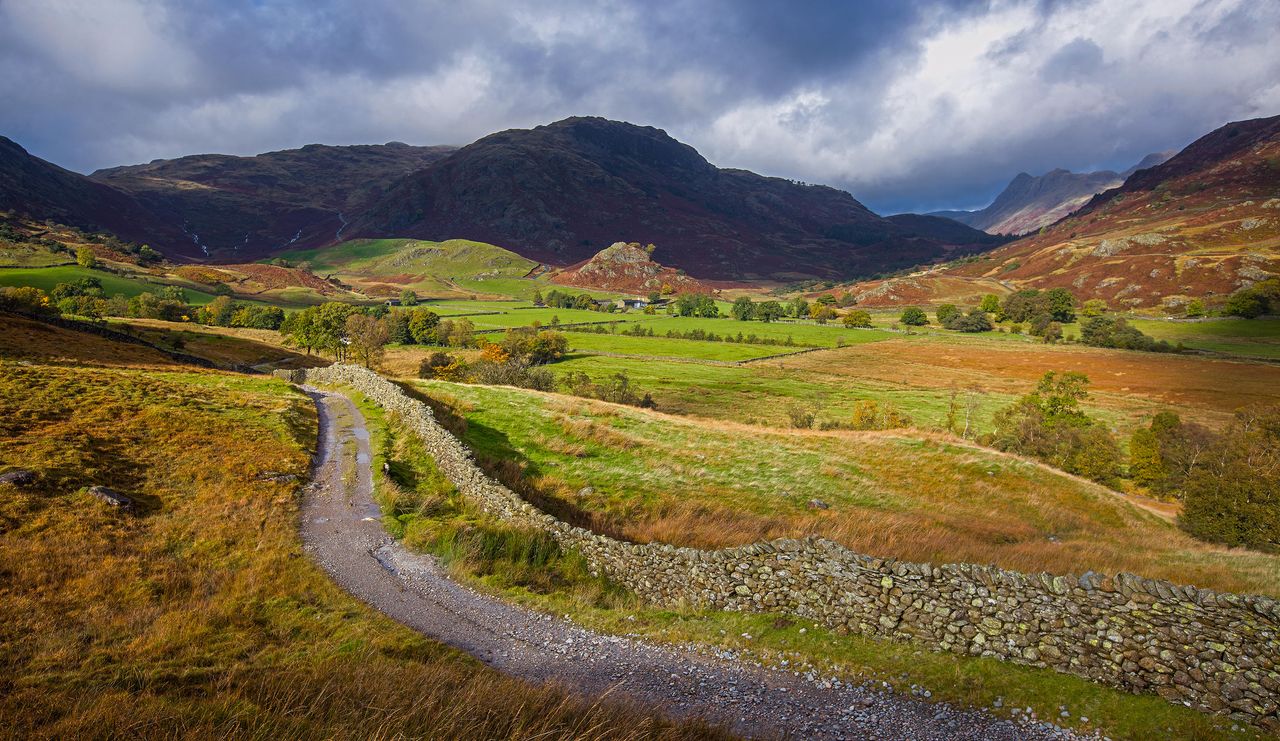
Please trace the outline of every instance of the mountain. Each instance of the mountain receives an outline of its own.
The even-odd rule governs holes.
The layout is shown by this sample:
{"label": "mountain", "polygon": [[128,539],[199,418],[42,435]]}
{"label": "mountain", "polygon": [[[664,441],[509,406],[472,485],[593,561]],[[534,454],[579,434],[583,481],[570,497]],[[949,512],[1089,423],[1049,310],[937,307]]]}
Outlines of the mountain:
{"label": "mountain", "polygon": [[404,176],[446,156],[453,147],[418,147],[395,142],[382,145],[331,146],[317,145],[247,157],[224,155],[199,155],[100,170],[89,176],[94,180],[129,193],[155,217],[184,235],[177,244],[165,243],[166,251],[188,257],[214,257],[225,260],[251,259],[272,254],[279,249],[321,245],[341,239],[349,218],[382,196],[385,190]]}
{"label": "mountain", "polygon": [[952,219],[989,233],[1019,235],[1030,233],[1055,222],[1087,203],[1092,196],[1105,190],[1121,185],[1127,177],[1138,170],[1155,166],[1168,159],[1172,152],[1148,154],[1139,163],[1122,174],[1107,170],[1085,173],[1073,173],[1064,169],[1055,169],[1037,178],[1024,172],[1017,175],[988,207],[975,211],[940,211],[929,214]]}
{"label": "mountain", "polygon": [[643,247],[638,243],[617,242],[592,256],[589,260],[569,267],[552,278],[553,283],[637,294],[645,294],[663,289],[664,285],[678,292],[708,293],[710,289],[681,271],[658,263],[652,257],[657,248],[653,245]]}
{"label": "mountain", "polygon": [[1076,212],[1044,230],[944,271],[946,275],[999,280],[1008,287],[1066,287],[1081,298],[1102,298],[1115,307],[1179,306],[1194,298],[1221,296],[1280,271],[1280,116],[1231,123],[1205,135],[1162,164],[1137,170],[1120,186],[1094,196]]}
{"label": "mountain", "polygon": [[984,249],[980,239],[956,241],[920,236],[870,211],[844,191],[713,166],[692,148],[653,128],[595,118],[572,118],[528,130],[510,130],[487,136],[406,177],[350,226],[350,236],[398,236],[437,240],[463,236],[497,244],[544,263],[571,266],[624,237],[662,245],[664,263],[701,279],[734,280],[769,278],[781,280],[874,273]]}
{"label": "mountain", "polygon": [[162,229],[162,225],[128,193],[57,166],[33,155],[11,140],[0,136],[0,210],[38,221],[49,220],[90,231],[109,231],[128,240],[144,241],[154,232]]}

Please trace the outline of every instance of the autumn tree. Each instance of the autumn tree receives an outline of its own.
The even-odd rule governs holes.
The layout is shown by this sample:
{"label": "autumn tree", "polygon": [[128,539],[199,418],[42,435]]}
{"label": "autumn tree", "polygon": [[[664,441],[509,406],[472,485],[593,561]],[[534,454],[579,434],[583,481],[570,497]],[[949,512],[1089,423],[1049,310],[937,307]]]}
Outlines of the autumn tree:
{"label": "autumn tree", "polygon": [[345,322],[345,337],[351,352],[357,360],[368,368],[378,367],[381,363],[389,337],[388,329],[385,321],[362,313],[348,315]]}

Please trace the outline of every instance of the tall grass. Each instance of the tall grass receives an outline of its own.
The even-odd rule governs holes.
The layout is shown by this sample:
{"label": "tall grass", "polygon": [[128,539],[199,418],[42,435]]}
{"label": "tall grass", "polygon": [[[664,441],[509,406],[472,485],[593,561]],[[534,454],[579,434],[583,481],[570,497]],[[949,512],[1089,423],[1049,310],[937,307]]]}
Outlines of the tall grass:
{"label": "tall grass", "polygon": [[[21,467],[37,472],[37,483],[30,488],[0,487],[0,737],[280,738],[659,739],[720,737],[700,725],[670,723],[645,710],[578,699],[553,686],[537,687],[506,677],[390,621],[346,595],[303,555],[296,529],[300,483],[270,479],[281,474],[306,476],[316,423],[311,404],[278,381],[210,372],[51,366],[0,361],[0,471]],[[472,530],[453,539],[460,558],[528,563],[530,573],[564,557],[538,542]],[[148,505],[137,516],[110,511],[82,490],[98,483],[141,498]]]}

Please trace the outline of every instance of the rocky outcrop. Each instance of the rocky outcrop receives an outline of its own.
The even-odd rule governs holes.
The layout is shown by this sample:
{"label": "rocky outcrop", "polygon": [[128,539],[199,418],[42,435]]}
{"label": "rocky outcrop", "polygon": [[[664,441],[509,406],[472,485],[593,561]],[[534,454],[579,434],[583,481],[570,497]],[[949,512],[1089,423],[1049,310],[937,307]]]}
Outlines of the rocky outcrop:
{"label": "rocky outcrop", "polygon": [[444,474],[462,494],[492,516],[515,525],[549,531],[563,546],[580,551],[593,568],[660,606],[690,604],[717,609],[785,613],[817,621],[834,630],[917,643],[934,649],[1054,669],[1130,691],[1155,693],[1170,701],[1232,718],[1272,732],[1280,731],[1280,602],[1267,597],[1222,593],[1133,576],[1024,574],[981,565],[910,563],[861,555],[825,539],[782,540],[714,551],[622,542],[558,521],[487,477],[473,461],[469,450],[435,421],[430,409],[375,373],[355,366],[337,365],[321,369],[276,372],[294,383],[342,384],[354,388],[411,426]]}
{"label": "rocky outcrop", "polygon": [[709,293],[710,289],[678,270],[663,265],[652,259],[655,245],[642,246],[638,243],[615,242],[609,247],[599,252],[586,262],[571,267],[553,277],[554,283],[614,291],[644,294],[667,289],[667,293]]}

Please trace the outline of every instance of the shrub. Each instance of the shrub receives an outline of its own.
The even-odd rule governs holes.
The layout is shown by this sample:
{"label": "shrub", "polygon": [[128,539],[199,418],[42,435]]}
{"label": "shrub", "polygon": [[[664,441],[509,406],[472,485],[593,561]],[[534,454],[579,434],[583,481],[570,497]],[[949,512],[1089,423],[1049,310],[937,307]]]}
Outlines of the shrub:
{"label": "shrub", "polygon": [[1230,546],[1241,546],[1270,551],[1280,550],[1280,405],[1267,408],[1246,410],[1239,413],[1224,433],[1207,448],[1186,480],[1184,508],[1178,520],[1181,527],[1197,538]]}
{"label": "shrub", "polygon": [[791,426],[798,429],[809,429],[813,427],[816,417],[815,413],[811,408],[796,404],[788,406],[787,412]]}
{"label": "shrub", "polygon": [[938,306],[935,312],[935,316],[939,324],[946,327],[950,321],[954,318],[961,316],[961,312],[955,304],[943,304]]}
{"label": "shrub", "polygon": [[842,321],[844,326],[852,328],[866,328],[873,327],[870,312],[863,310],[852,310],[845,314]]}
{"label": "shrub", "polygon": [[905,325],[910,326],[923,326],[929,324],[929,319],[923,310],[917,307],[907,307],[902,313],[900,317],[900,322]]}
{"label": "shrub", "polygon": [[1272,277],[1246,288],[1242,288],[1230,295],[1224,308],[1224,314],[1252,319],[1265,314],[1280,312],[1280,277]]}
{"label": "shrub", "polygon": [[911,422],[910,418],[900,413],[896,407],[889,403],[881,404],[874,400],[858,400],[854,406],[852,416],[851,427],[856,430],[871,430],[896,429],[909,426]]}
{"label": "shrub", "polygon": [[1121,457],[1119,446],[1109,431],[1086,415],[1079,405],[1087,396],[1088,378],[1084,374],[1048,372],[1041,380],[1035,389],[995,415],[995,431],[984,438],[985,442],[1001,450],[1035,457],[1068,472],[1084,476],[1105,484],[1113,483],[1119,472]]}
{"label": "shrub", "polygon": [[1101,316],[1088,319],[1081,325],[1081,340],[1084,344],[1097,347],[1150,351],[1155,352],[1171,352],[1176,349],[1167,342],[1155,340],[1129,324],[1123,317],[1112,317]]}
{"label": "shrub", "polygon": [[419,363],[419,378],[456,381],[463,380],[466,370],[466,365],[463,359],[453,356],[445,352],[435,352]]}

